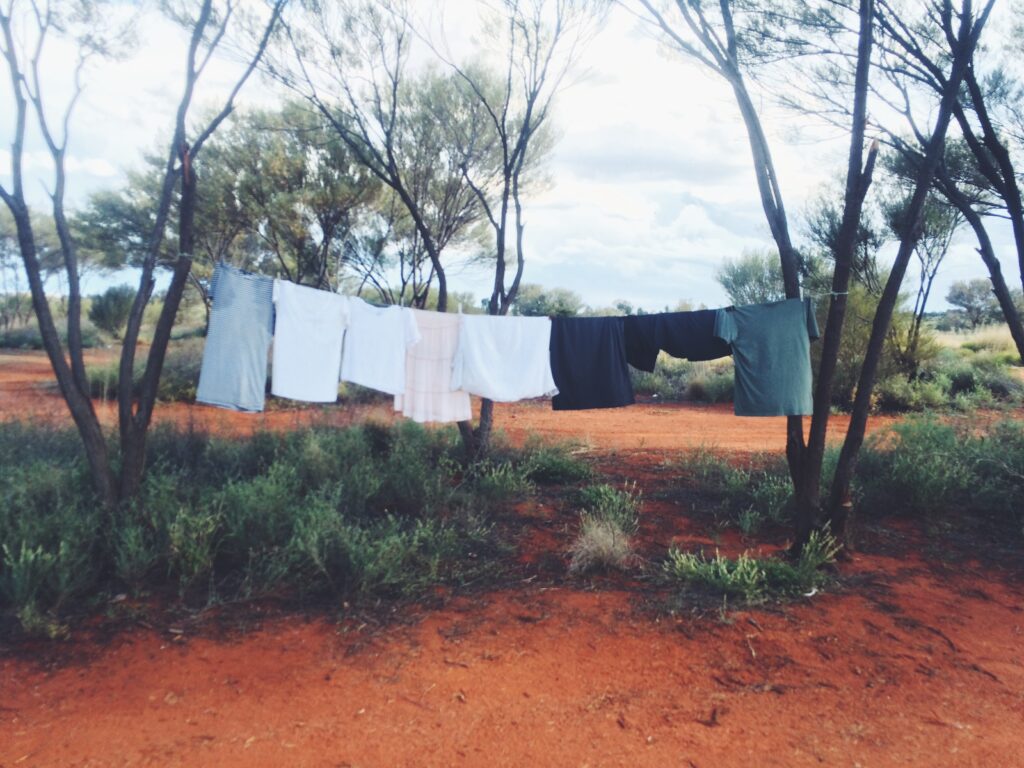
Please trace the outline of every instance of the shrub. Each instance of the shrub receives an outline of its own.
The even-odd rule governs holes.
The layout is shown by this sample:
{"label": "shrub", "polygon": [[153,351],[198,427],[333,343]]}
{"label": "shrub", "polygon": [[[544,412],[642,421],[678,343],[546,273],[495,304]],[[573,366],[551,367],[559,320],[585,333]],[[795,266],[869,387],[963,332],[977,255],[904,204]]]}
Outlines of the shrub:
{"label": "shrub", "polygon": [[411,594],[435,584],[474,578],[492,566],[486,556],[503,546],[487,515],[533,488],[526,478],[529,455],[510,452],[508,458],[465,469],[459,462],[461,450],[455,430],[428,430],[406,422],[392,427],[314,428],[286,434],[261,433],[241,440],[220,440],[198,432],[160,425],[151,435],[147,472],[137,501],[107,515],[94,498],[75,433],[0,423],[0,610],[17,617],[26,632],[56,632],[75,607],[127,587],[136,592],[170,586],[196,600],[296,590],[302,594],[334,593],[361,599]]}
{"label": "shrub", "polygon": [[[37,324],[33,322],[21,327],[0,331],[0,348],[5,348],[27,350],[40,350],[44,349],[42,338]],[[83,348],[95,348],[100,346],[101,342],[97,330],[88,323],[83,323],[82,332],[82,340]],[[58,323],[58,333],[62,343],[67,344],[66,328]]]}
{"label": "shrub", "polygon": [[861,507],[875,511],[894,512],[933,519],[945,516],[985,518],[1020,529],[1024,515],[1019,499],[1024,487],[1024,426],[1014,420],[996,424],[983,435],[976,434],[971,423],[947,424],[928,417],[910,419],[868,440],[858,461],[857,490]]}
{"label": "shrub", "polygon": [[639,516],[642,500],[634,482],[621,491],[607,484],[589,486],[579,490],[578,499],[583,510],[580,516],[580,532],[570,548],[571,559],[569,569],[571,573],[580,573],[595,569],[626,569],[633,559],[631,537],[638,529]]}
{"label": "shrub", "polygon": [[691,400],[710,403],[717,403],[732,402],[734,398],[734,375],[732,370],[724,371],[716,371],[703,376],[696,377],[690,381],[687,390],[687,398]]}
{"label": "shrub", "polygon": [[[188,339],[169,344],[165,358],[157,393],[158,400],[165,402],[194,402],[202,360],[203,346],[203,339]],[[91,396],[102,399],[114,399],[118,398],[119,382],[119,362],[115,361],[105,366],[90,368],[88,372]],[[133,391],[137,396],[146,362],[145,356],[136,360],[133,377]]]}
{"label": "shrub", "polygon": [[[864,505],[874,508],[883,508],[888,512],[899,510],[912,514],[938,512],[957,502],[957,498],[968,480],[965,468],[958,456],[960,449],[958,434],[953,427],[928,418],[896,424],[888,434],[871,439],[862,458],[861,487]],[[888,439],[884,452],[879,450],[879,441]]]}
{"label": "shrub", "polygon": [[777,558],[753,558],[746,552],[731,560],[717,552],[713,558],[707,558],[701,553],[686,553],[674,548],[670,550],[662,573],[666,579],[715,594],[740,598],[748,603],[759,603],[774,598],[791,597],[825,585],[830,579],[820,568],[834,561],[840,547],[829,534],[814,532],[797,562],[793,563]]}
{"label": "shrub", "polygon": [[584,487],[578,492],[578,502],[584,513],[596,520],[610,523],[629,535],[635,534],[638,528],[639,516],[643,496],[634,483],[629,484],[621,491],[607,484],[602,484]]}
{"label": "shrub", "polygon": [[576,574],[598,569],[626,569],[632,558],[632,546],[629,535],[613,521],[601,519],[586,513],[581,516],[580,532],[570,548],[571,559],[569,567],[570,572]]}
{"label": "shrub", "polygon": [[691,476],[712,499],[719,513],[735,524],[747,535],[756,533],[767,520],[775,524],[789,524],[791,509],[792,487],[786,466],[779,459],[754,458],[747,467],[737,465],[729,460],[702,449],[686,455],[677,467],[680,473]]}
{"label": "shrub", "polygon": [[555,445],[534,439],[528,441],[522,452],[526,477],[529,481],[546,485],[559,484],[569,484],[589,480],[593,475],[593,470],[590,465],[572,455],[572,446],[567,444]]}
{"label": "shrub", "polygon": [[88,313],[89,320],[98,328],[112,335],[115,339],[119,338],[127,322],[137,291],[129,285],[110,286],[103,294],[92,297]]}
{"label": "shrub", "polygon": [[688,380],[693,376],[696,366],[689,361],[670,357],[662,352],[658,357],[654,372],[648,372],[630,368],[630,372],[634,390],[637,394],[652,395],[665,400],[683,400],[686,394]]}

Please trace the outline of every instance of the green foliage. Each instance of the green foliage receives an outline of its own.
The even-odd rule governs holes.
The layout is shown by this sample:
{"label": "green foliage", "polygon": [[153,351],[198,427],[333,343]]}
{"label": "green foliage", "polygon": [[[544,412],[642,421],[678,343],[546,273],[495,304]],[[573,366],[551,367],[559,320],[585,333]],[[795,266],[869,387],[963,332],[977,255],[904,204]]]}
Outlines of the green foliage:
{"label": "green foliage", "polygon": [[1024,400],[1024,383],[1012,373],[1006,363],[1006,358],[988,351],[973,352],[942,349],[922,369],[919,377],[908,381],[903,375],[894,375],[879,381],[873,394],[874,404],[877,410],[895,412],[924,411],[953,408],[959,410],[991,406],[1001,403],[1018,403]]}
{"label": "green foliage", "polygon": [[702,491],[708,494],[717,513],[749,535],[757,532],[767,522],[777,525],[788,524],[791,514],[792,485],[784,464],[780,460],[755,459],[746,466],[742,466],[706,450],[699,450],[684,456],[678,467],[679,473],[693,478]]}
{"label": "green foliage", "polygon": [[87,475],[78,458],[46,459],[39,457],[35,449],[45,447],[46,439],[23,446],[21,452],[7,440],[18,437],[19,429],[3,428],[0,432],[7,450],[0,450],[5,460],[0,473],[0,605],[11,605],[25,626],[48,630],[61,626],[54,616],[94,588],[102,570],[96,556],[102,549],[100,518]]}
{"label": "green foliage", "polygon": [[542,286],[534,284],[521,284],[518,293],[512,307],[512,313],[518,315],[541,316],[574,316],[579,314],[584,306],[582,298],[572,291],[560,288],[546,289]]}
{"label": "green foliage", "polygon": [[[203,348],[203,339],[190,338],[172,342],[168,345],[157,393],[157,400],[164,402],[194,402],[202,360]],[[90,390],[92,397],[104,399],[116,399],[119,391],[119,362],[116,360],[104,366],[90,367],[88,371]],[[133,388],[137,396],[146,362],[145,357],[135,360]]]}
{"label": "green foliage", "polygon": [[289,589],[305,594],[333,594],[355,599],[412,594],[437,583],[456,582],[479,575],[501,543],[488,517],[497,509],[532,490],[530,453],[510,453],[504,459],[463,468],[458,434],[405,423],[392,427],[369,425],[344,429],[312,428],[285,434],[260,433],[243,440],[226,440],[162,425],[151,434],[147,471],[138,500],[107,515],[96,502],[74,433],[0,424],[0,609],[18,616],[25,631],[52,633],[90,600],[127,589],[137,593],[171,587],[190,600],[259,595]]}
{"label": "green foliage", "polygon": [[780,258],[777,252],[768,250],[758,251],[746,251],[738,258],[725,260],[716,273],[716,279],[726,292],[734,305],[745,305],[771,302],[785,298]]}
{"label": "green foliage", "polygon": [[553,444],[536,439],[530,439],[522,450],[523,461],[526,479],[531,482],[546,485],[571,484],[587,480],[593,476],[593,470],[590,465],[572,455],[570,446],[566,445]]}
{"label": "green foliage", "polygon": [[935,520],[978,517],[1020,530],[1024,521],[1024,510],[1019,501],[1024,490],[1024,426],[1014,420],[998,423],[979,435],[970,422],[942,423],[931,417],[909,419],[874,437],[866,444],[858,463],[857,487],[860,507],[873,512],[906,514]]}
{"label": "green foliage", "polygon": [[635,392],[639,394],[652,395],[667,401],[680,400],[714,403],[731,402],[733,398],[734,378],[732,363],[729,359],[712,362],[694,362],[673,358],[663,353],[659,355],[654,372],[646,372],[630,368],[631,378]]}
{"label": "green foliage", "polygon": [[795,564],[778,558],[756,558],[744,553],[732,560],[717,552],[713,558],[707,558],[701,553],[688,553],[672,548],[663,567],[663,577],[672,582],[678,582],[688,587],[728,597],[738,598],[749,604],[761,603],[771,599],[791,597],[825,586],[829,580],[822,567],[833,562],[839,549],[837,542],[830,534],[814,532]]}
{"label": "green foliage", "polygon": [[598,569],[626,569],[634,559],[631,538],[638,531],[639,517],[642,502],[641,495],[634,482],[619,490],[607,484],[592,485],[579,489],[577,501],[582,510],[580,517],[580,530],[570,549],[571,559],[569,569],[573,574]]}
{"label": "green foliage", "polygon": [[127,322],[136,294],[136,290],[128,285],[111,286],[102,294],[92,297],[88,313],[89,320],[98,328],[110,334],[115,338],[119,338]]}
{"label": "green foliage", "polygon": [[[27,350],[40,350],[44,349],[43,341],[37,324],[34,320],[23,326],[9,328],[5,330],[0,330],[0,348]],[[83,348],[89,349],[101,346],[101,340],[96,328],[87,323],[83,323],[82,332],[82,340]],[[62,343],[67,344],[66,327],[58,325],[58,334]]]}
{"label": "green foliage", "polygon": [[586,486],[578,491],[578,503],[584,514],[594,519],[611,523],[629,535],[636,534],[638,527],[640,510],[642,506],[642,494],[634,482],[625,486],[622,491],[607,484]]}
{"label": "green foliage", "polygon": [[990,281],[980,278],[967,281],[963,280],[954,282],[947,294],[946,301],[950,304],[962,310],[969,325],[973,329],[983,324],[990,319],[1001,316],[1001,311],[994,298]]}
{"label": "green foliage", "polygon": [[734,371],[730,368],[726,370],[715,370],[704,376],[696,376],[689,383],[687,389],[687,398],[694,401],[712,403],[732,402],[734,398]]}

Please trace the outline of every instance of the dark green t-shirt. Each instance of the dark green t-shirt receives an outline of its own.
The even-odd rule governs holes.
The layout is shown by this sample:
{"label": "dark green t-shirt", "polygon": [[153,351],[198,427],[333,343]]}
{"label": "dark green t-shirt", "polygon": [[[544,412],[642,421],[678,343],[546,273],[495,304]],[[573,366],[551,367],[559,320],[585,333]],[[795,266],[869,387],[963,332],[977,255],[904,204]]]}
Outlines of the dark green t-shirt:
{"label": "dark green t-shirt", "polygon": [[811,299],[789,299],[767,304],[744,306],[718,310],[714,334],[732,346],[735,371],[734,411],[737,416],[807,415],[812,413],[812,378],[809,351],[809,341],[820,337]]}

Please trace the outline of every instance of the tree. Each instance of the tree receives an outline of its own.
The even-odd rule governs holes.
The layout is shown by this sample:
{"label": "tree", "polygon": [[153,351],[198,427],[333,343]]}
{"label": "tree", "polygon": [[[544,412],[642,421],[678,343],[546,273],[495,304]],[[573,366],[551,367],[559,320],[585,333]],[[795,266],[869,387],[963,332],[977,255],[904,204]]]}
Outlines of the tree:
{"label": "tree", "polygon": [[536,284],[525,283],[520,286],[511,309],[512,314],[527,316],[575,316],[580,313],[584,305],[582,298],[571,290],[560,288],[548,289]]}
{"label": "tree", "polygon": [[[920,220],[920,232],[913,252],[918,262],[918,284],[910,319],[905,334],[893,333],[893,341],[900,350],[905,372],[911,378],[916,377],[919,367],[918,352],[920,346],[922,325],[935,278],[948,253],[954,237],[964,221],[961,212],[935,191],[926,197]],[[907,157],[898,153],[887,159],[886,168],[893,180],[892,190],[881,206],[888,228],[898,242],[907,235],[906,229],[911,223],[906,219],[915,168],[906,162]]]}
{"label": "tree", "polygon": [[[971,0],[965,0],[958,14],[949,0],[943,0],[937,16],[926,11],[920,20],[909,19],[902,8],[893,8],[887,0],[880,0],[874,15],[882,34],[883,59],[880,67],[903,100],[903,116],[916,127],[905,77],[922,76],[920,69],[913,69],[916,53],[940,41],[947,51],[948,68],[929,69],[923,76],[936,79],[939,102],[930,133],[917,130],[922,142],[921,160],[906,210],[900,245],[881,295],[858,384],[850,421],[837,463],[829,498],[828,517],[833,530],[845,538],[850,501],[850,487],[857,458],[862,445],[871,404],[871,397],[886,338],[908,264],[922,232],[925,205],[945,149],[947,129],[965,76],[970,67],[978,42],[992,9],[994,0],[989,0],[975,16]],[[802,525],[797,535],[803,541],[812,524],[809,518],[802,515]]]}
{"label": "tree", "polygon": [[441,77],[429,71],[417,79],[410,76],[408,62],[413,35],[408,5],[401,0],[340,0],[336,3],[312,3],[298,9],[286,25],[288,45],[268,67],[274,76],[308,102],[353,154],[354,158],[385,186],[391,189],[405,207],[416,231],[416,244],[429,258],[431,279],[437,281],[439,311],[446,311],[448,286],[442,252],[479,219],[479,201],[465,182],[461,162],[450,146],[446,130],[423,105],[429,103]]}
{"label": "tree", "polygon": [[111,286],[102,294],[93,297],[88,314],[89,320],[98,328],[112,335],[115,339],[119,338],[127,322],[135,295],[135,290],[129,285]]}
{"label": "tree", "polygon": [[647,19],[665,42],[721,79],[729,86],[745,126],[764,213],[778,251],[786,298],[800,297],[800,257],[792,241],[781,188],[766,134],[745,74],[762,69],[773,61],[800,60],[813,50],[822,61],[815,82],[820,84],[819,95],[826,100],[841,100],[849,115],[850,144],[841,224],[835,238],[835,267],[820,368],[815,391],[810,438],[805,446],[802,416],[787,417],[787,461],[798,507],[796,549],[808,539],[819,504],[819,486],[835,366],[838,355],[862,207],[872,178],[877,145],[873,144],[865,159],[864,137],[867,118],[868,88],[874,41],[873,0],[861,0],[855,8],[825,2],[808,8],[805,2],[779,8],[780,4],[737,3],[721,0],[716,7],[685,0],[676,0],[674,4],[639,0]]}
{"label": "tree", "polygon": [[737,259],[725,259],[716,271],[716,279],[726,292],[734,305],[745,305],[772,302],[785,298],[781,270],[778,256],[769,251],[759,251],[749,250]]}
{"label": "tree", "polygon": [[[215,0],[202,0],[194,7],[168,2],[163,9],[189,32],[183,95],[178,104],[173,135],[165,161],[156,214],[141,263],[140,281],[126,326],[119,369],[118,404],[120,462],[114,463],[91,400],[82,349],[79,251],[65,208],[66,158],[71,122],[88,60],[106,51],[111,24],[100,3],[61,4],[59,8],[9,0],[0,10],[0,49],[11,83],[13,131],[10,186],[0,184],[0,195],[16,224],[19,248],[43,342],[61,391],[81,437],[98,497],[111,512],[120,501],[137,495],[145,464],[146,439],[171,329],[191,266],[197,184],[194,162],[204,144],[233,109],[235,99],[261,57],[285,0],[277,0],[255,24],[256,43],[252,54],[220,111],[193,131],[188,125],[194,89],[210,60],[233,27],[246,20],[233,4],[215,7]],[[52,218],[58,237],[68,292],[66,347],[61,341],[44,290],[38,243],[25,196],[25,137],[30,113],[45,144],[53,170]],[[172,269],[172,277],[148,352],[138,396],[133,394],[134,363],[143,315],[154,288],[153,274],[163,247],[165,228],[175,189],[180,183],[178,250]],[[58,123],[51,120],[55,108],[41,82],[40,71],[48,37],[61,34],[70,38],[79,50],[72,97],[64,106]]]}
{"label": "tree", "polygon": [[[536,0],[508,0],[492,12],[485,28],[499,63],[491,65],[485,56],[463,66],[448,58],[448,65],[463,84],[461,109],[447,109],[437,117],[448,122],[450,135],[455,138],[463,178],[474,193],[494,236],[494,279],[487,312],[492,315],[506,315],[517,298],[525,266],[523,201],[527,189],[538,181],[538,171],[553,145],[550,117],[554,101],[601,11],[603,4],[577,0],[559,0],[553,3]],[[471,431],[468,425],[460,425],[465,442],[475,451],[486,452],[493,426],[493,401],[482,400],[478,427]],[[453,122],[444,116],[455,114],[478,115]]]}
{"label": "tree", "polygon": [[968,281],[957,281],[953,283],[946,297],[948,303],[963,310],[972,330],[987,322],[991,312],[992,294],[990,283],[982,278]]}

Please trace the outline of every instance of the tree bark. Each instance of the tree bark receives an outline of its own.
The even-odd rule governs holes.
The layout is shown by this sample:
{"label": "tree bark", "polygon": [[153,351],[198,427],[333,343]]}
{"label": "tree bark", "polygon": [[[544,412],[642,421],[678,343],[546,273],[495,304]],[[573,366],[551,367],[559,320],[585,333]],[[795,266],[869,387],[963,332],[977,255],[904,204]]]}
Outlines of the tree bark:
{"label": "tree bark", "polygon": [[973,207],[967,197],[956,186],[954,182],[942,168],[939,174],[939,189],[960,212],[972,228],[978,240],[978,252],[987,267],[996,297],[1009,328],[1020,358],[1024,365],[1024,325],[1002,273],[1000,263],[995,254],[993,246],[981,216]]}
{"label": "tree bark", "polygon": [[796,499],[794,552],[799,552],[808,540],[817,522],[821,501],[821,474],[832,396],[832,391],[841,343],[863,203],[871,182],[879,144],[873,141],[865,163],[863,155],[873,38],[873,0],[861,0],[859,38],[850,144],[843,216],[834,254],[835,260],[829,308],[822,344],[822,350],[813,402],[813,410],[803,470],[803,477]]}
{"label": "tree bark", "polygon": [[851,419],[838,461],[829,499],[829,520],[833,533],[845,540],[851,486],[856,460],[863,443],[876,374],[902,282],[912,254],[921,233],[923,208],[944,151],[946,134],[959,91],[992,3],[972,26],[969,13],[962,15],[949,76],[944,87],[934,129],[926,147],[906,217],[912,224],[903,235],[899,249],[876,312],[862,370],[859,378]]}

